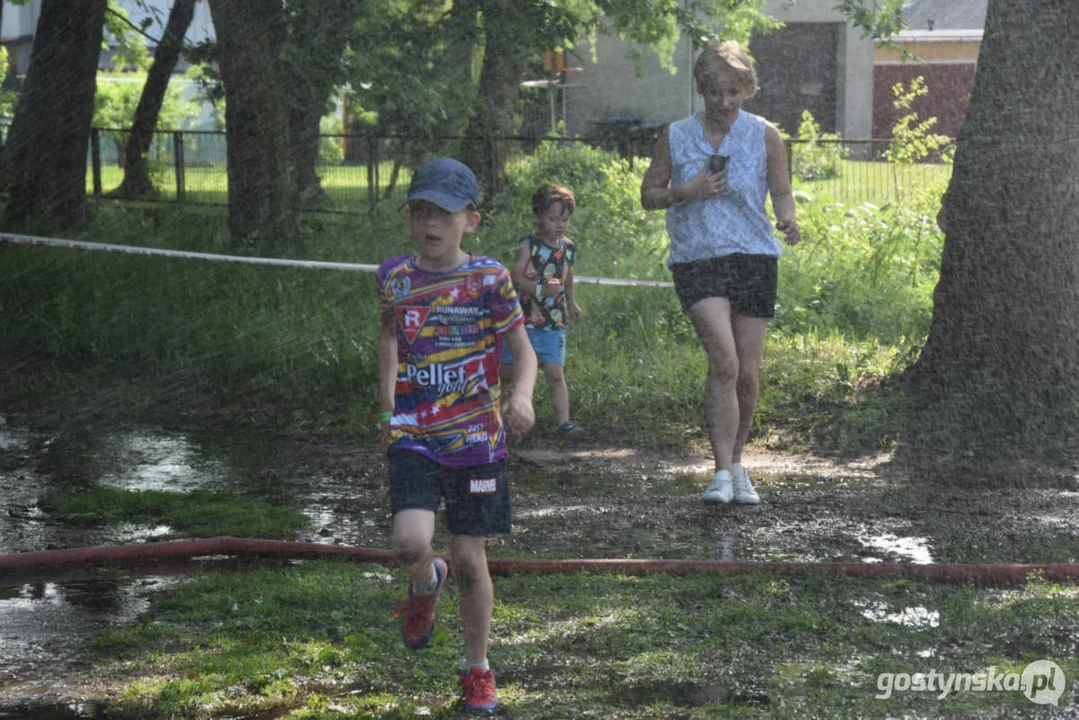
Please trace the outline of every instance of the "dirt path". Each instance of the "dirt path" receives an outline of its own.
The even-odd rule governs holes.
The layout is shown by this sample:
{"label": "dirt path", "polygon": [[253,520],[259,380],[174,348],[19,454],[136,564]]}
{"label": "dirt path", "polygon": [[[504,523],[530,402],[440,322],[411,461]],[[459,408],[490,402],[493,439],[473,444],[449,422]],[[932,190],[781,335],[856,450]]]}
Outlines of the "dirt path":
{"label": "dirt path", "polygon": [[[493,553],[563,557],[661,557],[748,560],[977,563],[984,562],[1052,562],[1079,560],[1079,482],[1048,473],[1035,488],[947,488],[943,482],[929,483],[896,469],[888,454],[849,461],[755,450],[744,457],[763,500],[759,506],[704,506],[698,499],[713,470],[706,454],[626,448],[561,448],[537,444],[513,451],[510,476],[514,502],[514,533],[491,541]],[[347,544],[386,547],[388,524],[385,506],[385,464],[380,457],[331,442],[305,443],[297,450],[304,467],[280,471],[294,474],[294,481],[305,485],[313,474],[324,479],[324,496],[348,504],[325,517],[358,518],[358,522],[319,527],[322,537]]]}
{"label": "dirt path", "polygon": [[[513,450],[510,473],[514,503],[514,533],[490,539],[490,554],[546,557],[657,558],[863,562],[1030,563],[1079,561],[1079,486],[1073,474],[1028,469],[1029,488],[949,486],[945,472],[903,470],[887,455],[848,461],[754,450],[744,458],[762,498],[759,506],[705,506],[698,498],[713,472],[709,458],[700,452],[619,447],[560,447],[537,438]],[[387,548],[390,528],[385,461],[371,448],[347,438],[236,437],[95,424],[87,427],[32,431],[0,427],[0,544],[3,552],[152,540],[145,532],[130,528],[71,528],[50,522],[33,507],[37,494],[45,488],[91,486],[102,483],[131,488],[201,489],[228,488],[301,505],[312,526],[299,540]],[[104,629],[133,621],[154,593],[170,585],[172,578],[115,578],[89,583],[50,583],[0,588],[0,644],[13,652],[0,654],[0,709],[13,702],[64,701],[87,694],[78,685],[80,668],[93,637]],[[440,522],[435,545],[445,551],[449,538]]]}

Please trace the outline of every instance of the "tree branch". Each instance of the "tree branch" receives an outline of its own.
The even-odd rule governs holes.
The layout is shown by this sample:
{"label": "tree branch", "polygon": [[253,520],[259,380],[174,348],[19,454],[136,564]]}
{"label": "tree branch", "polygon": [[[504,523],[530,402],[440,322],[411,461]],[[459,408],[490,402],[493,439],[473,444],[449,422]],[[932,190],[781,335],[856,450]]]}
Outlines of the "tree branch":
{"label": "tree branch", "polygon": [[118,18],[141,35],[150,40],[156,45],[160,44],[160,40],[153,37],[146,33],[144,29],[134,24],[126,17],[122,14],[111,8],[107,8],[106,12]]}

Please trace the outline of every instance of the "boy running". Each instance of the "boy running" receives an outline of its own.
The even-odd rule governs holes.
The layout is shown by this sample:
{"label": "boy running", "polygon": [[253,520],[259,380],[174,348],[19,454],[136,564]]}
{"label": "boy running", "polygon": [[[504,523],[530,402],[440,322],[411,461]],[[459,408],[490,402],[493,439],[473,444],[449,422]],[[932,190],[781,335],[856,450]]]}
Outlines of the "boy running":
{"label": "boy running", "polygon": [[[550,389],[560,435],[568,435],[580,433],[582,429],[571,421],[568,392],[564,374],[567,315],[580,322],[581,310],[574,298],[573,265],[576,259],[577,247],[573,240],[565,236],[570,217],[575,209],[575,198],[571,189],[547,183],[536,190],[532,198],[534,230],[519,240],[512,272],[513,284],[519,295],[528,336]],[[503,352],[503,381],[508,383],[513,375],[513,358]]]}
{"label": "boy running", "polygon": [[[409,189],[406,216],[419,253],[386,259],[378,269],[381,321],[379,344],[380,447],[389,460],[394,552],[410,580],[407,598],[402,599],[402,634],[406,647],[420,649],[429,643],[435,625],[435,608],[449,568],[432,550],[436,514],[444,497],[452,540],[450,565],[458,585],[466,651],[459,678],[467,710],[490,713],[497,707],[494,673],[490,670],[486,654],[494,599],[485,553],[485,535],[510,532],[511,519],[503,419],[513,433],[526,433],[535,422],[531,400],[538,365],[523,325],[523,316],[507,270],[493,259],[461,250],[462,235],[474,231],[480,221],[478,184],[470,168],[451,158],[442,158],[417,168]],[[499,360],[504,343],[517,364],[517,389],[503,407],[500,399]]]}

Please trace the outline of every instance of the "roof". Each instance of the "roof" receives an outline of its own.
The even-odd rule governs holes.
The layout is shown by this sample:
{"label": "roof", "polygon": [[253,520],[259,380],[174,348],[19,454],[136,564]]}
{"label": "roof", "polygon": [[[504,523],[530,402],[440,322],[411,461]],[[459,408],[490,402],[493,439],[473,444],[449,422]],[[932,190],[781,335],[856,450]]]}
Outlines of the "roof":
{"label": "roof", "polygon": [[903,8],[904,20],[911,29],[916,31],[929,30],[982,30],[984,27],[988,0],[912,0]]}

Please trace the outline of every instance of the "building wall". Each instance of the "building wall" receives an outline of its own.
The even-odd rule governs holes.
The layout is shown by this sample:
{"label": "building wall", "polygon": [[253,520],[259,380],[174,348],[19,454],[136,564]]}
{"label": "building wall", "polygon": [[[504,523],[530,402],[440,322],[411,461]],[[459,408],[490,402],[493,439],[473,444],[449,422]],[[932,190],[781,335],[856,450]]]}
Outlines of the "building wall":
{"label": "building wall", "polygon": [[773,34],[753,39],[751,47],[758,77],[759,92],[744,105],[747,111],[764,116],[791,134],[796,134],[803,110],[809,110],[824,131],[833,132],[839,128],[837,93],[839,89],[839,37],[844,27],[838,23],[792,23]]}
{"label": "building wall", "polygon": [[874,137],[891,138],[892,129],[901,112],[894,107],[893,85],[902,82],[907,85],[918,76],[924,76],[928,94],[915,100],[910,110],[902,110],[903,115],[914,111],[922,119],[937,117],[937,123],[930,129],[931,133],[957,137],[966,115],[976,67],[975,63],[952,63],[948,64],[900,65],[880,65],[875,68],[875,94],[873,104]]}
{"label": "building wall", "polygon": [[633,46],[614,37],[599,35],[595,44],[576,49],[567,55],[567,66],[581,66],[582,71],[568,75],[565,88],[559,88],[559,94],[564,95],[566,131],[571,135],[591,135],[596,128],[596,124],[617,116],[635,117],[646,123],[665,123],[688,114],[694,93],[689,69],[692,64],[690,43],[684,39],[679,42],[673,54],[671,65],[665,69],[652,51]]}
{"label": "building wall", "polygon": [[40,12],[41,0],[33,0],[29,3],[21,6],[5,2],[0,20],[0,42],[7,48],[9,56],[9,74],[24,76],[28,68],[36,22]]}
{"label": "building wall", "polygon": [[[798,124],[788,127],[806,106],[830,121],[822,124],[826,130],[837,130],[849,137],[867,137],[872,129],[873,68],[873,43],[847,24],[845,16],[835,9],[836,0],[770,0],[764,10],[789,25],[774,36],[758,38],[750,46],[762,76],[762,93],[745,107],[774,118],[790,130],[796,130]],[[566,61],[583,69],[569,76],[565,90],[565,118],[569,134],[590,134],[596,124],[612,117],[635,117],[646,123],[665,123],[689,115],[704,106],[693,86],[691,68],[696,54],[685,39],[675,49],[670,68],[663,68],[651,51],[602,35],[594,45],[577,48]]]}
{"label": "building wall", "polygon": [[981,30],[961,30],[957,31],[908,31],[901,34],[896,41],[921,60],[915,62],[903,61],[900,52],[880,46],[875,51],[873,112],[873,137],[890,138],[894,124],[901,112],[894,107],[894,85],[901,82],[909,86],[910,82],[920,76],[924,77],[928,94],[915,100],[911,109],[922,119],[936,116],[937,122],[930,132],[957,137],[966,115],[976,70],[981,41]]}

